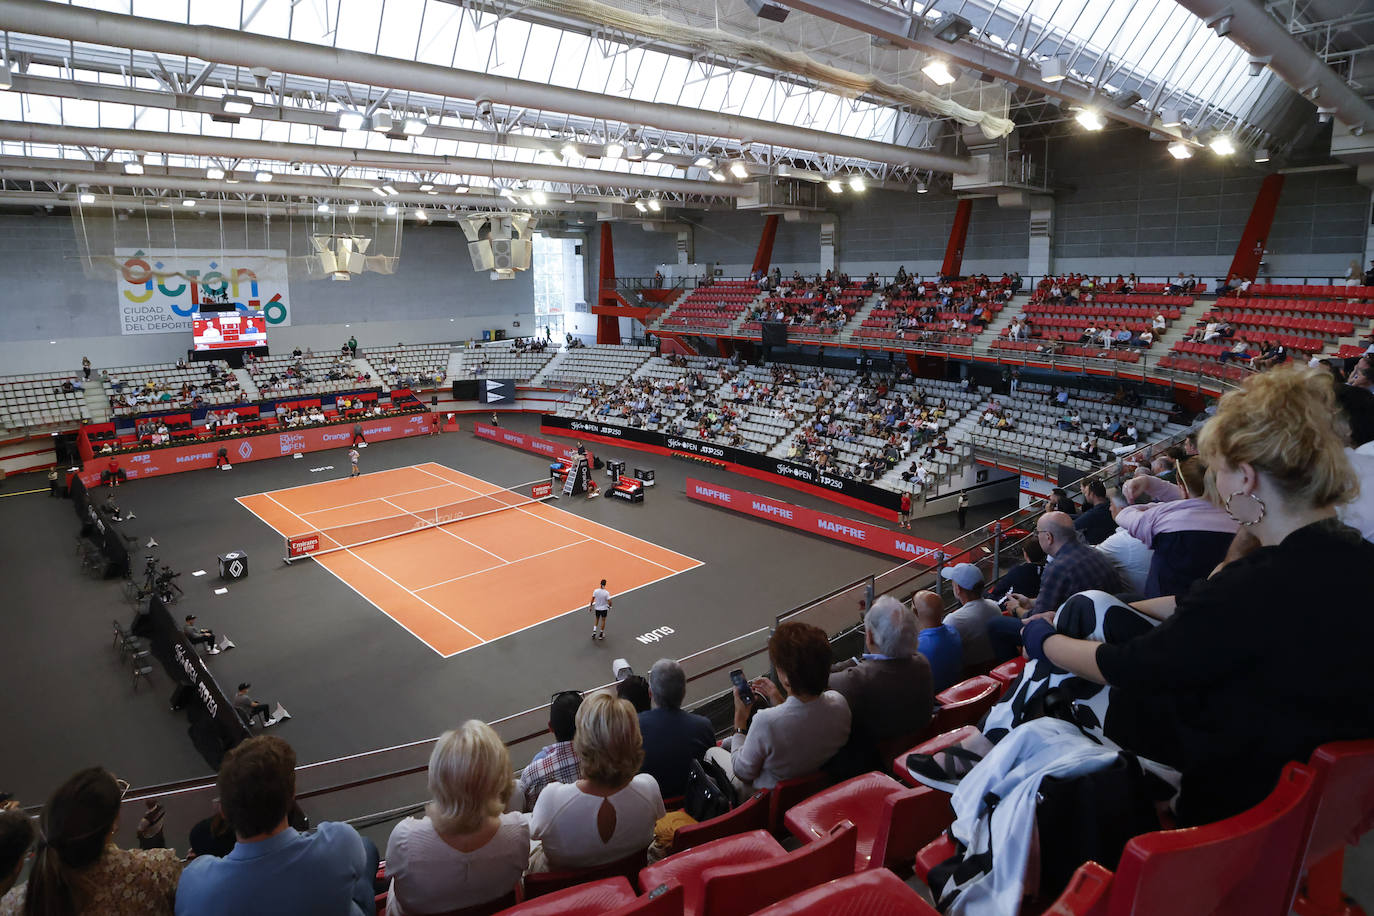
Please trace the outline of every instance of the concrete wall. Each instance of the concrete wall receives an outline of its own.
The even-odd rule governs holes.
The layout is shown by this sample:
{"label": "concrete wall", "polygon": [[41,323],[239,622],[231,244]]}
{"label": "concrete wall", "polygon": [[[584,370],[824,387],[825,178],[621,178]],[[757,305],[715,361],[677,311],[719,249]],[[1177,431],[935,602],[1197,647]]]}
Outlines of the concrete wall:
{"label": "concrete wall", "polygon": [[[391,275],[367,273],[346,282],[291,277],[291,326],[269,328],[269,343],[277,353],[297,345],[329,350],[355,334],[362,345],[450,341],[479,336],[483,329],[507,328],[518,319],[522,330],[533,328],[532,280],[526,271],[507,281],[493,281],[471,269],[465,239],[455,225],[405,226],[398,271]],[[190,347],[190,332],[120,336],[114,275],[84,269],[75,234],[81,227],[65,216],[3,216],[0,220],[0,374],[76,368],[85,354],[99,367],[174,360]],[[219,247],[221,231],[216,220],[176,220],[175,245],[184,249]],[[284,236],[266,236],[261,222],[249,227],[246,246],[292,250],[300,245],[303,227],[295,226],[296,246],[289,246]],[[151,221],[152,243],[171,248],[171,221]]]}

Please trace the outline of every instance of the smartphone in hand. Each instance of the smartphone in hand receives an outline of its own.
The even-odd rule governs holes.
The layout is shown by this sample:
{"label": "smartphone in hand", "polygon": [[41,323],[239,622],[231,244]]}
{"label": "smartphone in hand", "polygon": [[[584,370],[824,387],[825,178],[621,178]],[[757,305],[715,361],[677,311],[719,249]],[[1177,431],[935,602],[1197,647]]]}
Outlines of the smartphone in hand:
{"label": "smartphone in hand", "polygon": [[743,703],[747,706],[751,706],[753,699],[753,691],[751,686],[744,676],[742,669],[735,669],[730,672],[730,679],[738,695]]}

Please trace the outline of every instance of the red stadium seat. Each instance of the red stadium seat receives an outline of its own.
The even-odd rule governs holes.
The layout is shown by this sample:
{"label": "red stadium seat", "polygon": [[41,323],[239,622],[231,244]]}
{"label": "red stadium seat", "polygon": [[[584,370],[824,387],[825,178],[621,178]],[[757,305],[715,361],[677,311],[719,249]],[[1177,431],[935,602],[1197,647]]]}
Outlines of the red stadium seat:
{"label": "red stadium seat", "polygon": [[671,850],[675,853],[721,838],[753,830],[767,829],[769,825],[770,800],[766,791],[756,793],[731,811],[705,821],[679,828],[674,835]]}
{"label": "red stadium seat", "polygon": [[757,912],[756,916],[938,916],[938,912],[923,900],[919,894],[890,872],[882,869],[876,869],[831,881],[796,894]]}
{"label": "red stadium seat", "polygon": [[1113,878],[1112,872],[1096,862],[1088,862],[1078,868],[1066,888],[1056,901],[1044,912],[1043,916],[1106,916],[1108,894]]}
{"label": "red stadium seat", "polygon": [[[637,897],[632,886],[624,876],[582,884],[546,895],[534,900],[524,902],[501,912],[501,916],[608,916],[641,912],[646,913],[658,911],[632,909],[648,899]],[[661,911],[661,916],[671,913],[680,913],[680,888],[671,895],[678,900],[678,908]]]}
{"label": "red stadium seat", "polygon": [[855,824],[857,830],[855,871],[879,867],[899,867],[910,861],[919,849],[946,828],[952,820],[949,796],[925,786],[910,789],[883,773],[870,772],[831,787],[794,806],[785,816],[785,824],[794,837],[809,843],[825,837],[835,824],[847,820]]}
{"label": "red stadium seat", "polygon": [[647,849],[636,852],[618,861],[588,868],[526,873],[524,880],[525,896],[529,899],[586,882],[619,876],[630,878],[636,875],[645,864],[647,857]]}
{"label": "red stadium seat", "polygon": [[893,759],[892,765],[894,774],[908,786],[922,785],[912,777],[906,766],[906,760],[909,754],[914,753],[931,754],[942,749],[961,742],[979,732],[975,725],[966,725],[940,734],[902,752]]}
{"label": "red stadium seat", "polygon": [[954,685],[937,695],[936,700],[939,706],[927,733],[934,735],[963,726],[977,723],[997,701],[1001,691],[1001,683],[989,675],[977,675]]}
{"label": "red stadium seat", "polygon": [[833,827],[829,836],[781,858],[769,860],[762,864],[722,865],[707,870],[703,877],[704,885],[703,916],[746,916],[778,900],[821,883],[850,874],[853,869],[857,831],[851,822],[842,822]]}
{"label": "red stadium seat", "polygon": [[1002,684],[1001,695],[1005,694],[1012,684],[1021,674],[1026,664],[1026,658],[1018,657],[998,665],[988,674]]}
{"label": "red stadium seat", "polygon": [[1307,869],[1306,879],[1293,909],[1302,916],[1338,916],[1352,912],[1342,894],[1343,865],[1346,844],[1357,842],[1360,836],[1374,827],[1374,741],[1334,742],[1320,747],[1312,755],[1309,767],[1313,771],[1316,800],[1312,813],[1306,849],[1298,870]]}
{"label": "red stadium seat", "polygon": [[770,860],[786,857],[786,850],[765,830],[753,830],[709,842],[670,856],[640,871],[637,884],[644,891],[668,882],[680,883],[684,890],[684,912],[688,914],[700,914],[704,912],[705,873],[717,866],[760,868]]}
{"label": "red stadium seat", "polygon": [[777,784],[769,793],[769,830],[776,836],[783,835],[783,817],[792,806],[809,797],[829,785],[829,779],[824,772],[818,772],[788,779]]}

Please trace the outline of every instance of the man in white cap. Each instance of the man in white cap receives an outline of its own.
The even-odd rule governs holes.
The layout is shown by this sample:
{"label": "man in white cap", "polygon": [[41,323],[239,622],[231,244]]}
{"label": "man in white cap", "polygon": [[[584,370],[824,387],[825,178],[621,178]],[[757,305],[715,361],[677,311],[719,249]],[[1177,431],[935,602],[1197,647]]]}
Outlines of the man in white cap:
{"label": "man in white cap", "polygon": [[961,636],[963,668],[967,669],[988,664],[995,658],[987,630],[988,622],[1001,616],[1001,611],[994,602],[983,597],[985,584],[983,573],[974,564],[962,563],[941,570],[941,577],[951,583],[956,598],[962,606],[947,616],[943,622],[954,628]]}

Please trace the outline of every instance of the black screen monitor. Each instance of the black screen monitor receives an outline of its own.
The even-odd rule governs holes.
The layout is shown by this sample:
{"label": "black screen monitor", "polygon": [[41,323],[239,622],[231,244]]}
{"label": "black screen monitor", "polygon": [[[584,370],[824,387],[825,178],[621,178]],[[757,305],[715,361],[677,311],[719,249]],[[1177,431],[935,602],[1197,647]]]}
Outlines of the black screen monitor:
{"label": "black screen monitor", "polygon": [[762,345],[772,347],[784,347],[788,345],[788,327],[784,322],[768,321],[761,322],[762,336]]}

